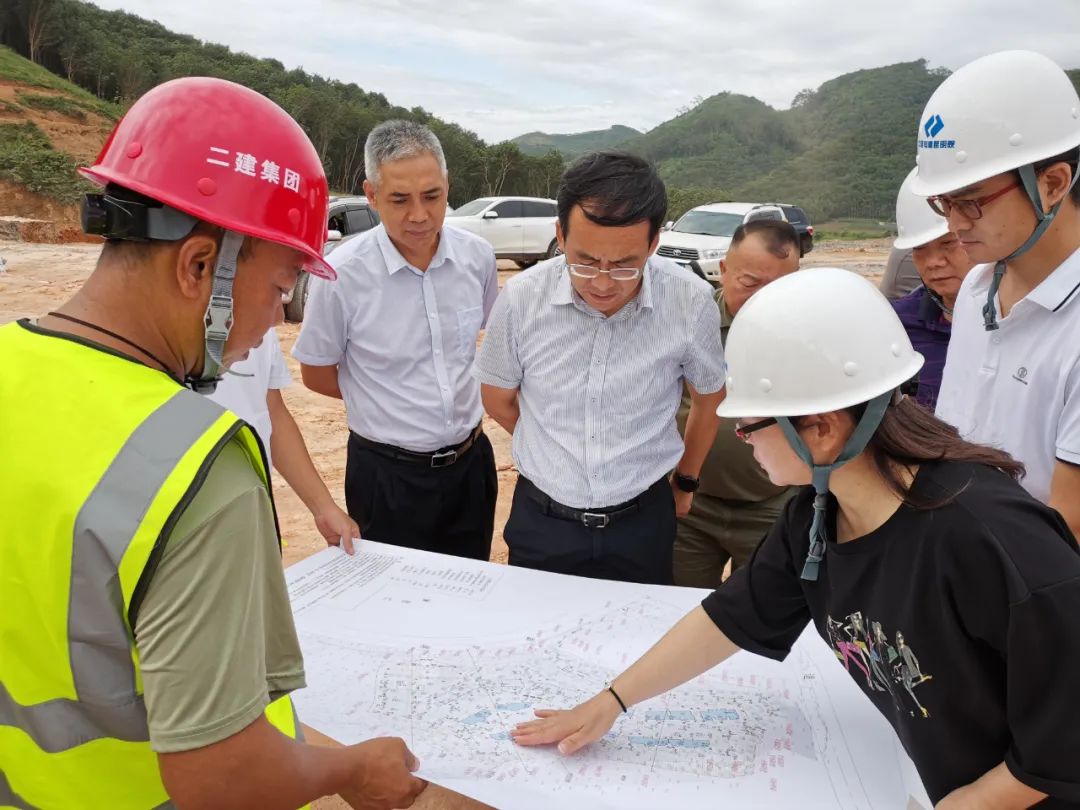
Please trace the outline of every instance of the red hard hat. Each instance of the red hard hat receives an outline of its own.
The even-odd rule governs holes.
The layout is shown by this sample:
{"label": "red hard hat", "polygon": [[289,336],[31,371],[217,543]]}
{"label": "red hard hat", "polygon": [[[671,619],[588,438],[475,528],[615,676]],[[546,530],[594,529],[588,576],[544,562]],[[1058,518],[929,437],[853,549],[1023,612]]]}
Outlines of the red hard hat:
{"label": "red hard hat", "polygon": [[216,78],[191,77],[177,79],[157,86],[138,99],[111,133],[93,166],[80,169],[81,174],[100,185],[114,183],[210,223],[235,232],[292,247],[307,255],[306,271],[333,280],[337,275],[321,256],[327,233],[329,188],[319,156],[306,134],[291,116],[268,98],[244,86]]}

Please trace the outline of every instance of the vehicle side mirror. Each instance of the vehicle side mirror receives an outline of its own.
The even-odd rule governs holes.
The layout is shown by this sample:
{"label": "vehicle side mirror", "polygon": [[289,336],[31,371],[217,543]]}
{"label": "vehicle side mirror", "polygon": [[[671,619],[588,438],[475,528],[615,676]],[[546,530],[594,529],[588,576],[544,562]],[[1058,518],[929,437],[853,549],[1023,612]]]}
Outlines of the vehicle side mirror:
{"label": "vehicle side mirror", "polygon": [[327,231],[327,241],[333,242],[340,241],[343,237],[342,233],[338,230],[332,229]]}
{"label": "vehicle side mirror", "polygon": [[667,221],[662,228],[663,231],[670,231],[674,225],[674,221]]}
{"label": "vehicle side mirror", "polygon": [[482,216],[483,219],[495,219],[499,218],[499,213],[493,210],[485,212]]}

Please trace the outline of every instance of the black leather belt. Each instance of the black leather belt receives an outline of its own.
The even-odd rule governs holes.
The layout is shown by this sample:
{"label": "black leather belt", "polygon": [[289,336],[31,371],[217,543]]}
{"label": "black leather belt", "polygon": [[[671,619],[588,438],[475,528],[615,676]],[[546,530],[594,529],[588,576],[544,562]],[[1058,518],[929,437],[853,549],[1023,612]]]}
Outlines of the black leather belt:
{"label": "black leather belt", "polygon": [[477,425],[466,440],[457,445],[442,448],[432,453],[420,453],[391,445],[375,442],[350,431],[350,438],[360,445],[378,454],[391,459],[426,465],[436,469],[451,466],[461,459],[465,454],[475,443],[482,434],[482,425]]}
{"label": "black leather belt", "polygon": [[543,508],[545,513],[557,518],[581,523],[588,529],[602,529],[608,527],[611,523],[638,511],[643,497],[655,487],[662,484],[666,486],[666,480],[662,479],[640,495],[626,502],[609,507],[584,509],[570,507],[553,500],[526,478],[520,476],[516,486],[522,489],[524,494]]}

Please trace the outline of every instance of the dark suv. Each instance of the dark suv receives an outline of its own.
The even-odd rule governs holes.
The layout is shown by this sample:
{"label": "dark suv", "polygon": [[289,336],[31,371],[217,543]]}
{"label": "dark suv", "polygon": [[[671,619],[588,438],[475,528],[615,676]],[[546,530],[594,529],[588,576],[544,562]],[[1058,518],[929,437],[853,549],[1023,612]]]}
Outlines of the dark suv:
{"label": "dark suv", "polygon": [[799,236],[800,244],[800,256],[804,256],[813,249],[813,238],[814,230],[805,211],[800,207],[787,204],[767,203],[763,205],[775,206],[781,208],[787,221],[795,228]]}
{"label": "dark suv", "polygon": [[[327,255],[344,242],[378,225],[380,221],[377,211],[371,208],[366,198],[361,196],[330,197],[329,202],[328,230],[333,238],[329,239],[324,246],[322,254]],[[291,300],[285,307],[285,317],[288,322],[298,323],[302,321],[310,280],[309,274],[303,273],[298,280]]]}
{"label": "dark suv", "polygon": [[380,220],[377,211],[371,208],[366,197],[330,197],[329,205],[328,231],[335,231],[340,234],[340,238],[329,241],[324,248],[324,255],[329,253],[343,242],[379,224]]}

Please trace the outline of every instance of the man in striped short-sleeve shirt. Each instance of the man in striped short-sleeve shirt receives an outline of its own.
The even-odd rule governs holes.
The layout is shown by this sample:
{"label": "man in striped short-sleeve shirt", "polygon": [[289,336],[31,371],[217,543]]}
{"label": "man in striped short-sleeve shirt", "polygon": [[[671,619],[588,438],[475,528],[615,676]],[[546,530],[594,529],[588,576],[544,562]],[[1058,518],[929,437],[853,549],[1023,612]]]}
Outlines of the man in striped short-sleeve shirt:
{"label": "man in striped short-sleeve shirt", "polygon": [[[667,205],[666,190],[652,165],[626,153],[604,152],[585,156],[566,172],[559,187],[557,237],[565,255],[540,264],[509,281],[493,308],[475,367],[486,411],[513,435],[512,454],[521,475],[504,532],[511,564],[576,575],[650,583],[671,583],[676,515],[689,511],[699,471],[717,431],[716,409],[724,395],[725,367],[720,337],[720,318],[708,284],[669,260],[653,257]],[[692,406],[684,441],[674,422],[685,380],[691,390]]]}

